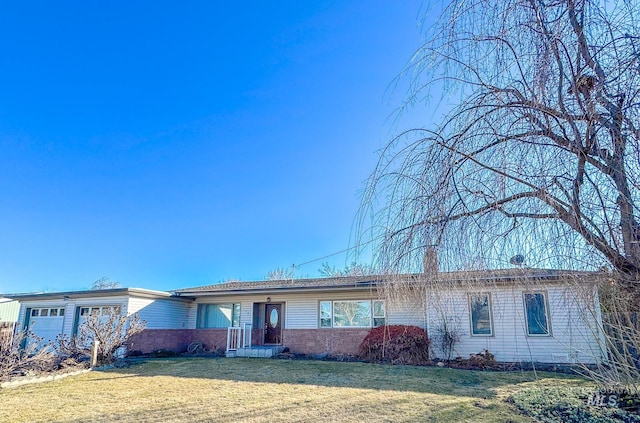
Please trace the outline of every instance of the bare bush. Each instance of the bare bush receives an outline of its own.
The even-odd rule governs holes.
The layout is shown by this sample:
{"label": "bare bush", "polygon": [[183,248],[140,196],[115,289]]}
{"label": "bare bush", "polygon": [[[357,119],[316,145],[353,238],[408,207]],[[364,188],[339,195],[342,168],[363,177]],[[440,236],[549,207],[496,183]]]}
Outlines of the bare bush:
{"label": "bare bush", "polygon": [[429,340],[425,330],[416,326],[388,325],[386,326],[380,326],[372,329],[362,342],[359,348],[359,357],[369,362],[382,363],[387,362],[395,364],[424,364],[429,362]]}
{"label": "bare bush", "polygon": [[451,318],[444,318],[435,329],[435,334],[431,336],[435,347],[442,351],[444,360],[451,361],[452,357],[456,350],[456,346],[460,341],[462,334],[458,324]]}
{"label": "bare bush", "polygon": [[99,365],[109,364],[114,362],[121,348],[126,347],[131,338],[145,329],[147,323],[140,319],[137,313],[127,316],[121,314],[119,307],[104,309],[101,315],[98,311],[93,313],[79,326],[77,336],[71,338],[65,335],[58,336],[55,345],[57,353],[62,357],[79,361],[87,360],[91,354],[94,341],[98,341],[97,361]]}
{"label": "bare bush", "polygon": [[42,339],[26,331],[19,331],[11,337],[7,336],[0,337],[0,381],[9,379],[12,375],[19,374],[47,372],[55,369],[57,361],[53,349],[42,345]]}
{"label": "bare bush", "polygon": [[599,365],[596,371],[587,371],[590,376],[606,388],[623,386],[627,388],[632,388],[636,393],[640,391],[640,346],[640,312],[635,306],[636,296],[620,286],[621,285],[612,280],[600,287],[600,298],[602,309],[603,331],[602,338],[608,359]]}

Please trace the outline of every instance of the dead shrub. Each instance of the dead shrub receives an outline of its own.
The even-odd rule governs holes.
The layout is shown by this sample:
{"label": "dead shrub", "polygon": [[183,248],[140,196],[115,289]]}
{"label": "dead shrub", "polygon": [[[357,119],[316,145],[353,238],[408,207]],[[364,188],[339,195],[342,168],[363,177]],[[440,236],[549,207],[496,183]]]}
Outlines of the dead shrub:
{"label": "dead shrub", "polygon": [[472,370],[476,370],[495,369],[499,367],[494,355],[486,349],[479,353],[471,354],[470,353],[470,357],[465,359],[465,358],[458,357],[453,361],[449,363],[450,367],[462,369]]}
{"label": "dead shrub", "polygon": [[6,336],[0,337],[0,381],[8,380],[12,376],[17,374],[40,373],[54,371],[57,367],[57,360],[52,348],[42,345],[42,339],[26,331],[20,331],[11,336]]}
{"label": "dead shrub", "polygon": [[114,308],[101,315],[97,314],[89,316],[85,322],[78,329],[78,335],[71,338],[65,335],[57,337],[55,347],[57,354],[64,359],[70,359],[79,362],[88,361],[91,356],[94,341],[98,341],[97,365],[106,365],[114,363],[121,349],[127,346],[132,337],[146,328],[146,322],[140,319],[136,313],[128,316],[120,314],[119,308]]}
{"label": "dead shrub", "polygon": [[389,325],[373,328],[365,338],[359,348],[359,358],[370,362],[379,363],[406,364],[425,364],[429,362],[429,340],[425,330],[416,326]]}

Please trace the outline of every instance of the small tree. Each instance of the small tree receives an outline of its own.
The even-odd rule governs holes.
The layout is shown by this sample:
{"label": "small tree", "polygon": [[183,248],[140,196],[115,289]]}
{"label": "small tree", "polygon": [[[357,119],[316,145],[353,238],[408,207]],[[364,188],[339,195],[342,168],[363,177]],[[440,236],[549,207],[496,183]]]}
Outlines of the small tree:
{"label": "small tree", "polygon": [[435,329],[435,336],[433,336],[433,342],[442,352],[444,357],[447,361],[451,361],[453,353],[456,351],[456,347],[462,337],[462,333],[457,323],[449,318],[444,318]]}
{"label": "small tree", "polygon": [[99,341],[97,357],[98,364],[102,365],[114,362],[119,349],[127,345],[131,338],[145,329],[147,323],[140,319],[137,313],[127,316],[121,314],[118,307],[104,309],[102,314],[94,313],[79,327],[77,337],[71,338],[64,336],[58,337],[56,348],[59,354],[66,357],[78,359],[91,354],[94,341]]}
{"label": "small tree", "polygon": [[334,277],[357,276],[362,276],[371,275],[375,273],[373,267],[365,264],[361,264],[356,262],[351,262],[351,264],[347,266],[343,269],[338,269],[334,266],[332,266],[327,262],[323,262],[321,266],[318,270],[321,276],[326,277]]}
{"label": "small tree", "polygon": [[294,268],[282,268],[278,267],[268,272],[264,279],[272,281],[279,280],[288,280],[293,279],[295,275]]}
{"label": "small tree", "polygon": [[42,348],[42,339],[26,331],[20,331],[12,336],[0,336],[0,381],[8,379],[11,375],[17,372],[27,372],[31,371],[40,372],[49,371],[55,368],[56,360],[51,348]]}

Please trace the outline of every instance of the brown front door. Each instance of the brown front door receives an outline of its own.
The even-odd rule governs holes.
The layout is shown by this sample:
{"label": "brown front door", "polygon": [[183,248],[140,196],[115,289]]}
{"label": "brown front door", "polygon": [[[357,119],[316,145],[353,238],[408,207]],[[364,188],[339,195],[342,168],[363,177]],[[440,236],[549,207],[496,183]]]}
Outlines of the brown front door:
{"label": "brown front door", "polygon": [[282,304],[266,304],[265,311],[265,337],[264,344],[280,344],[281,342],[282,311]]}

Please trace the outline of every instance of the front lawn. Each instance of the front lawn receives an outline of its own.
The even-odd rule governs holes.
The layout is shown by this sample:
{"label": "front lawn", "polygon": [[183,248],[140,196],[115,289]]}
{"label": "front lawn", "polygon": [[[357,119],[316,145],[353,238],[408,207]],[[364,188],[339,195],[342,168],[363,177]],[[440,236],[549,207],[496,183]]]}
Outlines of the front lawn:
{"label": "front lawn", "polygon": [[318,361],[294,361],[263,359],[159,359],[142,362],[127,368],[92,372],[54,382],[0,391],[0,422],[50,422],[117,421],[122,422],[243,421],[310,422],[323,421],[464,422],[532,422],[531,418],[519,414],[515,407],[503,400],[513,393],[530,386],[591,386],[586,381],[557,374],[539,373],[537,382],[532,372],[485,372],[426,367],[380,365]]}

